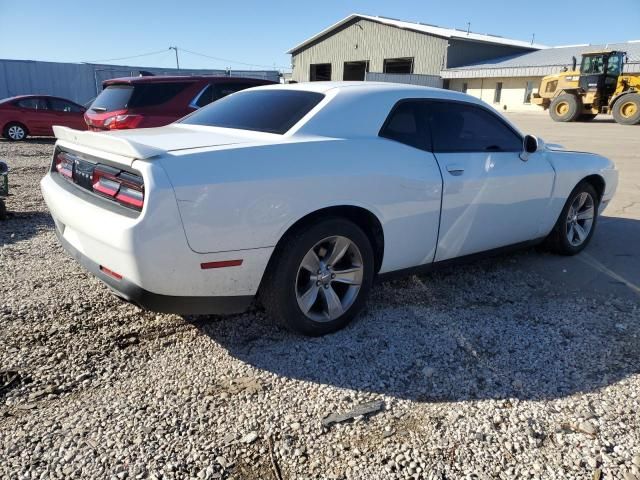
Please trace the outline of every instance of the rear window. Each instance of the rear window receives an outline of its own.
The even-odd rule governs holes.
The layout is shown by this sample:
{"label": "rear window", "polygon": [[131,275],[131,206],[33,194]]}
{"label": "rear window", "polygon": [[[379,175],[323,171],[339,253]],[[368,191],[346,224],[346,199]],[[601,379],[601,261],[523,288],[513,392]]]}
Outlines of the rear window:
{"label": "rear window", "polygon": [[169,101],[185,89],[189,84],[185,82],[178,82],[176,83],[163,83],[131,85],[111,85],[106,87],[93,102],[91,109],[95,111],[109,111],[138,108],[159,105]]}
{"label": "rear window", "polygon": [[287,90],[261,90],[241,92],[226,97],[198,110],[181,121],[186,124],[210,126],[265,132],[269,133],[284,134],[299,121],[323,99],[324,95],[314,92]]}

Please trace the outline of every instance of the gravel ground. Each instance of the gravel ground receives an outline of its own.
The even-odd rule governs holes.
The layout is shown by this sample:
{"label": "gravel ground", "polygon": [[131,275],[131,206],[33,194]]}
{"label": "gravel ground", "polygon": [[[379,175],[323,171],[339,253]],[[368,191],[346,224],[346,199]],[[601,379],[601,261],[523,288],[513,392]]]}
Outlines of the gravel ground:
{"label": "gravel ground", "polygon": [[[0,158],[10,158],[12,195],[7,204],[13,215],[0,229],[0,478],[233,478],[237,479],[528,478],[567,478],[640,479],[640,309],[636,302],[621,298],[567,295],[520,265],[543,252],[533,250],[376,286],[366,313],[347,329],[325,338],[311,339],[295,336],[273,326],[259,309],[234,317],[186,317],[149,313],[117,300],[96,280],[84,272],[58,245],[38,185],[53,147],[47,140],[16,144],[0,141]],[[382,402],[381,410],[328,426],[321,421],[330,414],[341,414],[372,401]]]}

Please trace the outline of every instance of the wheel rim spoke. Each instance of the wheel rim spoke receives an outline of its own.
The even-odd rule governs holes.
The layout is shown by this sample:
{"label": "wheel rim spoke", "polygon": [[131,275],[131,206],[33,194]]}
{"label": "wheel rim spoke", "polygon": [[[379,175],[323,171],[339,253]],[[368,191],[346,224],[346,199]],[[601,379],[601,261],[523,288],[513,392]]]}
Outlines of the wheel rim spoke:
{"label": "wheel rim spoke", "polygon": [[301,267],[315,275],[320,267],[320,261],[317,255],[312,248],[305,256],[302,262]]}
{"label": "wheel rim spoke", "polygon": [[327,288],[321,288],[320,290],[325,301],[327,317],[332,320],[339,317],[344,311],[341,301],[334,289],[330,286]]}
{"label": "wheel rim spoke", "polygon": [[300,306],[304,313],[308,313],[316,302],[318,296],[319,288],[315,283],[311,283],[309,288],[299,299]]}
{"label": "wheel rim spoke", "polygon": [[325,263],[329,266],[333,266],[343,258],[352,243],[345,237],[336,237],[332,247],[332,250],[329,256],[326,258]]}
{"label": "wheel rim spoke", "polygon": [[587,209],[586,209],[579,213],[578,212],[577,219],[580,220],[589,220],[593,219],[594,215],[594,208],[592,207]]}
{"label": "wheel rim spoke", "polygon": [[362,267],[355,267],[349,269],[343,270],[333,271],[335,278],[332,278],[334,282],[342,283],[350,285],[360,285],[362,281]]}
{"label": "wheel rim spoke", "polygon": [[574,226],[574,230],[578,237],[580,243],[581,243],[586,239],[587,235],[587,233],[584,228],[580,225],[576,223]]}

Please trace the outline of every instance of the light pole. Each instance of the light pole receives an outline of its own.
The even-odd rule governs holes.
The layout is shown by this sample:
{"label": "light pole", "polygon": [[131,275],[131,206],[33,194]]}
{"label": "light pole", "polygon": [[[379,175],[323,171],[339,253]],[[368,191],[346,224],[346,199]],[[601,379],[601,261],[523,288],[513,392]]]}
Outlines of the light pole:
{"label": "light pole", "polygon": [[169,49],[175,51],[176,65],[176,67],[179,71],[180,67],[179,64],[178,51],[178,47],[176,46],[170,46]]}

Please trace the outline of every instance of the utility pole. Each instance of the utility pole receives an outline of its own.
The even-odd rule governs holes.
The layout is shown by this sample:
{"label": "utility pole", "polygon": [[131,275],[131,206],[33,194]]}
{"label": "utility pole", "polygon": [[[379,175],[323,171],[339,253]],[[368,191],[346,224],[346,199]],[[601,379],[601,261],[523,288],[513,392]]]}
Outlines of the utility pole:
{"label": "utility pole", "polygon": [[535,39],[535,33],[532,34],[531,45],[535,44],[534,43]]}
{"label": "utility pole", "polygon": [[175,52],[176,63],[176,67],[179,71],[180,67],[179,64],[178,51],[178,47],[176,46],[171,46],[170,45],[169,50],[174,50]]}
{"label": "utility pole", "polygon": [[471,34],[470,33],[471,22],[467,22],[467,35]]}

